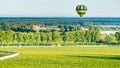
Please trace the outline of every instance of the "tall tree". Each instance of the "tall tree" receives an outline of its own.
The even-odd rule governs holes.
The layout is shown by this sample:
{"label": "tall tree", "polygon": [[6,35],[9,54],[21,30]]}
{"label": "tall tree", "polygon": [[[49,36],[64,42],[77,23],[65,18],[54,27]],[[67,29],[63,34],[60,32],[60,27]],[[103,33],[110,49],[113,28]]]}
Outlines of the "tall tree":
{"label": "tall tree", "polygon": [[29,40],[30,40],[29,37],[28,33],[23,33],[24,44],[26,44],[30,43]]}
{"label": "tall tree", "polygon": [[91,42],[91,31],[86,31],[85,36],[87,42]]}
{"label": "tall tree", "polygon": [[5,32],[1,30],[0,31],[0,43],[3,44],[5,40]]}
{"label": "tall tree", "polygon": [[105,39],[106,43],[116,43],[116,39],[115,36],[109,35],[105,37]]}
{"label": "tall tree", "polygon": [[24,42],[24,37],[23,39],[24,34],[22,32],[18,32],[17,35],[17,39],[19,44],[25,43]]}
{"label": "tall tree", "polygon": [[33,32],[29,32],[28,35],[29,33],[28,37],[29,35],[29,41],[32,45],[35,41],[35,37]]}
{"label": "tall tree", "polygon": [[35,43],[40,43],[41,39],[40,34],[40,32],[36,32],[34,33],[35,39]]}
{"label": "tall tree", "polygon": [[58,43],[60,43],[62,40],[60,33],[61,32],[53,32],[52,37],[53,42]]}
{"label": "tall tree", "polygon": [[120,44],[120,32],[116,32],[115,35],[116,39]]}
{"label": "tall tree", "polygon": [[8,43],[13,43],[13,38],[14,32],[10,30],[9,30],[5,32],[5,39],[6,43],[7,43],[10,44]]}
{"label": "tall tree", "polygon": [[41,40],[42,42],[46,42],[47,41],[47,37],[45,32],[41,32],[40,34]]}
{"label": "tall tree", "polygon": [[48,44],[49,43],[52,42],[52,32],[47,32],[49,33],[46,33],[47,39]]}

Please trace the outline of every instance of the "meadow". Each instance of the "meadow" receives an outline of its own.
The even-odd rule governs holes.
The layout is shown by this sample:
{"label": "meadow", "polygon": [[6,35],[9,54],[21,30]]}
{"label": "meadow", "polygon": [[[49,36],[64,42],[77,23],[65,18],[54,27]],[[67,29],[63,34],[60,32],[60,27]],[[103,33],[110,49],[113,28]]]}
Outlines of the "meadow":
{"label": "meadow", "polygon": [[0,51],[0,57],[4,56],[9,55],[9,53],[4,51]]}
{"label": "meadow", "polygon": [[0,62],[0,68],[120,68],[120,47],[116,46],[117,47],[107,46],[109,47],[104,47],[100,46],[102,47],[0,47],[0,50],[16,52],[19,52],[20,54],[19,56],[12,58],[1,61]]}

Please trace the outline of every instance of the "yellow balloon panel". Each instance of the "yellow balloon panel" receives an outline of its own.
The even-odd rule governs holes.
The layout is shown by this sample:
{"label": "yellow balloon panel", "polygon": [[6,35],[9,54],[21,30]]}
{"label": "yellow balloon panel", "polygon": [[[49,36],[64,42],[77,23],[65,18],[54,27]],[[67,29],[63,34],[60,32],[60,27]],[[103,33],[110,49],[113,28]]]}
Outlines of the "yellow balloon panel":
{"label": "yellow balloon panel", "polygon": [[76,8],[77,13],[80,15],[81,18],[85,13],[86,15],[87,10],[87,6],[85,5],[78,5]]}

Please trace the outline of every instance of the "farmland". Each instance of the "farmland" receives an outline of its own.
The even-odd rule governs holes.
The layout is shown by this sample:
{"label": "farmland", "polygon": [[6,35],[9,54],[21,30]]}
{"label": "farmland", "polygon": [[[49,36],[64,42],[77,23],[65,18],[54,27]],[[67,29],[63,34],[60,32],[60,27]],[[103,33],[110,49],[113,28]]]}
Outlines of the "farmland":
{"label": "farmland", "polygon": [[111,46],[107,47],[102,47],[98,46],[100,47],[0,47],[0,50],[3,50],[15,52],[19,52],[20,54],[19,56],[12,58],[1,61],[0,62],[0,68],[14,68],[12,67],[17,68],[119,68],[120,66],[120,48],[118,46],[114,47]]}

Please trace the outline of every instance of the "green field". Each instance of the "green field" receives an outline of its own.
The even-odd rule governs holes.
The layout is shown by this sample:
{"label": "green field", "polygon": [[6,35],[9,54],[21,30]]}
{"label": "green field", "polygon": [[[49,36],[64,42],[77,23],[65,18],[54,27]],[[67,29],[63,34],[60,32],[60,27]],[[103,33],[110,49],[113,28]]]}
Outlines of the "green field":
{"label": "green field", "polygon": [[120,47],[0,47],[0,50],[4,50],[8,51],[19,52],[20,54],[19,56],[12,58],[1,61],[0,62],[0,68],[120,68]]}
{"label": "green field", "polygon": [[9,55],[9,53],[4,51],[0,51],[0,57],[4,56]]}

